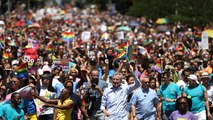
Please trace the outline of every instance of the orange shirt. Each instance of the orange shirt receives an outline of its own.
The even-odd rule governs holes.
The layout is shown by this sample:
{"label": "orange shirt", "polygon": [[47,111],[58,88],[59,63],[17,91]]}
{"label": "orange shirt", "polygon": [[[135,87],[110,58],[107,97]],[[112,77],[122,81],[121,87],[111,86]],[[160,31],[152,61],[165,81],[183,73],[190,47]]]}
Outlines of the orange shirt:
{"label": "orange shirt", "polygon": [[207,72],[209,75],[212,74],[213,69],[209,66],[207,67],[203,70],[203,72]]}

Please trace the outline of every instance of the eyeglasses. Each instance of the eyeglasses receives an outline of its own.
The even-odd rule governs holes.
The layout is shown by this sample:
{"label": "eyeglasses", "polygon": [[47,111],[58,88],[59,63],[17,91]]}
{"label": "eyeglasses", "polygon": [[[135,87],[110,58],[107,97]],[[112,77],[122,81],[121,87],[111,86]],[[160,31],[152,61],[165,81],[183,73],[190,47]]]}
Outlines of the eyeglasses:
{"label": "eyeglasses", "polygon": [[126,73],[128,71],[122,71],[122,73]]}

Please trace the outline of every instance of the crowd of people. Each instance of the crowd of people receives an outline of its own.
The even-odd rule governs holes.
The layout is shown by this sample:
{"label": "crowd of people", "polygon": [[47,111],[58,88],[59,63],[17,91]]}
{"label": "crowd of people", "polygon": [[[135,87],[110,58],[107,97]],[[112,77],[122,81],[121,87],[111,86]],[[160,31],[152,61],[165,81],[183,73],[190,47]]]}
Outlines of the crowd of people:
{"label": "crowd of people", "polygon": [[207,25],[203,28],[194,26],[184,25],[180,23],[167,23],[157,24],[153,21],[144,17],[138,18],[120,14],[114,10],[110,9],[107,11],[99,11],[97,6],[89,6],[82,10],[70,5],[64,5],[63,7],[53,6],[49,6],[32,10],[24,11],[19,6],[13,11],[0,16],[0,48],[1,46],[0,57],[0,119],[13,120],[79,120],[83,119],[90,120],[180,120],[211,120],[213,111],[213,55],[213,41],[211,37],[208,38],[208,48],[203,48],[201,43],[201,32],[212,27]]}

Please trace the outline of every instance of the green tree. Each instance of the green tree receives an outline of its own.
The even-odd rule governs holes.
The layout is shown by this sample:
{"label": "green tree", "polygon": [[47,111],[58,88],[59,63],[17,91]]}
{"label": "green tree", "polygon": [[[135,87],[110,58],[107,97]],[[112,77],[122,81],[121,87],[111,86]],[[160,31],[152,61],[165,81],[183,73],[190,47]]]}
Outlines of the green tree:
{"label": "green tree", "polygon": [[133,5],[128,11],[130,15],[138,16],[139,17],[144,16],[149,18],[156,19],[162,17],[167,17],[171,19],[173,21],[179,21],[183,23],[199,25],[202,25],[207,23],[211,23],[211,20],[213,20],[213,12],[211,12],[213,8],[213,0],[205,0],[205,3],[204,1],[196,0],[193,1],[189,0],[145,0],[134,0]]}

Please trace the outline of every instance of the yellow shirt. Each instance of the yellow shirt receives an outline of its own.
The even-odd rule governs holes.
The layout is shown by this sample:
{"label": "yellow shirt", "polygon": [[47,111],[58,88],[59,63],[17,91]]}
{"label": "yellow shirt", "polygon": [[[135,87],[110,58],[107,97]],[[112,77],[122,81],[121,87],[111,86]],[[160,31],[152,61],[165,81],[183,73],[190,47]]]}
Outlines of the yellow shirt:
{"label": "yellow shirt", "polygon": [[[73,107],[67,110],[57,109],[57,113],[56,120],[71,120],[71,113],[73,109]],[[69,98],[67,99],[62,103],[60,99],[58,102],[58,105],[65,105],[71,101],[73,101]]]}

